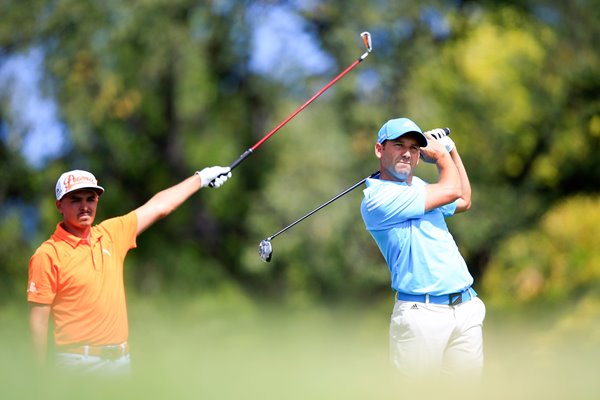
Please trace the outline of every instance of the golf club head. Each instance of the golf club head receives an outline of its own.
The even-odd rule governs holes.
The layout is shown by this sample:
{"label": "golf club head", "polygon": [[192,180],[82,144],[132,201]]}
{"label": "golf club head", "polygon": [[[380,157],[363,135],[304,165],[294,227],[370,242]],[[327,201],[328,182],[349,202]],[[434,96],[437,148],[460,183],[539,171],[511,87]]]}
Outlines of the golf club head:
{"label": "golf club head", "polygon": [[269,239],[265,239],[260,242],[259,247],[259,254],[262,261],[266,262],[270,262],[272,255],[272,247],[271,243]]}
{"label": "golf club head", "polygon": [[366,48],[369,53],[372,51],[372,41],[370,33],[365,31],[361,33],[361,36],[363,40],[363,42]]}

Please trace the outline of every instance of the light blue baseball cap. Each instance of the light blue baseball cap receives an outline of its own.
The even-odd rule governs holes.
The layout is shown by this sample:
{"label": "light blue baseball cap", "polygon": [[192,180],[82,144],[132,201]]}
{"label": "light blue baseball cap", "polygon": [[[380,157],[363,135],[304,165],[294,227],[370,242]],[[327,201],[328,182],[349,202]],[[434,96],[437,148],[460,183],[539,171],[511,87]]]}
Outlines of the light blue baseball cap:
{"label": "light blue baseball cap", "polygon": [[427,139],[417,124],[408,118],[398,118],[396,119],[392,119],[386,122],[381,128],[378,133],[378,143],[382,143],[386,140],[392,140],[412,132],[417,133],[417,139],[420,147],[427,147]]}

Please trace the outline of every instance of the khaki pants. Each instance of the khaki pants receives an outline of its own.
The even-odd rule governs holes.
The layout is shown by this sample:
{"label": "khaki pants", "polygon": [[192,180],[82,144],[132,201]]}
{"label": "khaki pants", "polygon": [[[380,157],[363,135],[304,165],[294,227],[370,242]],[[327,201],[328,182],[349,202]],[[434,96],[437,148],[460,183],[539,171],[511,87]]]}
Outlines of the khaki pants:
{"label": "khaki pants", "polygon": [[390,343],[390,358],[393,365],[399,369],[402,374],[413,377],[437,374],[456,376],[480,376],[483,368],[483,341],[482,328],[486,310],[484,304],[477,296],[470,300],[455,306],[396,300],[391,318],[389,335]]}
{"label": "khaki pants", "polygon": [[131,368],[130,355],[126,354],[114,359],[107,359],[96,356],[67,353],[56,353],[56,366],[59,371],[73,373],[89,374],[105,376],[118,376],[130,374]]}

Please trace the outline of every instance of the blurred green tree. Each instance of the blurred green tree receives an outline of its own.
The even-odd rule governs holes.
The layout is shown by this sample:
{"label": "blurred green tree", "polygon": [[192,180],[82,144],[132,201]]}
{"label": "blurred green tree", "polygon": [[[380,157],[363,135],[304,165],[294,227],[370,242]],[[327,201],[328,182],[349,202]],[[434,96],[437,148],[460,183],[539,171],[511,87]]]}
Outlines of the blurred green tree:
{"label": "blurred green tree", "polygon": [[562,202],[548,211],[534,228],[524,231],[502,242],[494,251],[483,284],[487,297],[492,305],[516,307],[525,304],[539,303],[557,305],[567,302],[572,305],[573,300],[578,301],[587,297],[600,298],[600,253],[598,249],[600,242],[600,197],[575,196]]}

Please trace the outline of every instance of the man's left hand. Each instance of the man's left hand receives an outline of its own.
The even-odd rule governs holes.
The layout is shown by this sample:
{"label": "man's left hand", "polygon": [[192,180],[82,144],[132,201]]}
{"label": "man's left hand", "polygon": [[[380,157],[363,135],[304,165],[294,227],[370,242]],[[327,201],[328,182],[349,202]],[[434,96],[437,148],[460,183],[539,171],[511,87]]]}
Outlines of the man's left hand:
{"label": "man's left hand", "polygon": [[214,183],[210,186],[217,188],[223,185],[231,176],[230,167],[225,167],[216,166],[205,168],[195,173],[200,176],[202,188],[208,186],[211,182]]}

